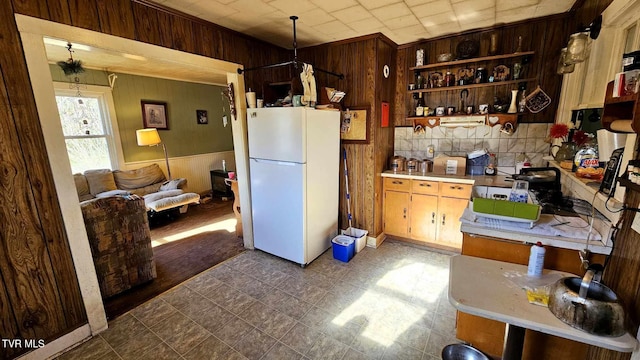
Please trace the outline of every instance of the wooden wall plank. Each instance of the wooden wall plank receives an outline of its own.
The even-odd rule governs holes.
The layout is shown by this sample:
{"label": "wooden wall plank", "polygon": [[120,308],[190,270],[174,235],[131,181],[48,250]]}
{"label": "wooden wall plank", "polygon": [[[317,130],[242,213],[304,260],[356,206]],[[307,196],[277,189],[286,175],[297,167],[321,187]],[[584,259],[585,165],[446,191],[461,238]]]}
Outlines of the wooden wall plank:
{"label": "wooden wall plank", "polygon": [[113,35],[130,39],[135,39],[135,29],[131,0],[96,0],[98,11],[100,15],[100,27],[102,32]]}
{"label": "wooden wall plank", "polygon": [[173,47],[173,41],[171,25],[171,14],[161,10],[141,4],[137,2],[132,2],[133,17],[136,19],[135,26],[136,40],[169,48]]}
{"label": "wooden wall plank", "polygon": [[173,48],[177,50],[194,53],[195,51],[195,42],[194,35],[192,29],[193,24],[192,24],[191,20],[178,16],[173,16],[171,19],[171,27],[173,30]]}
{"label": "wooden wall plank", "polygon": [[29,16],[41,18],[45,19],[49,19],[49,12],[47,4],[45,1],[18,0],[17,0],[12,0],[14,9],[14,12]]}
{"label": "wooden wall plank", "polygon": [[71,25],[72,23],[69,7],[67,0],[47,0],[48,7],[49,13],[49,20],[56,22],[61,23],[68,25]]}
{"label": "wooden wall plank", "polygon": [[215,53],[213,44],[214,42],[214,34],[212,30],[208,27],[203,24],[199,23],[193,23],[193,31],[195,38],[195,53],[199,54],[204,56],[213,57]]}
{"label": "wooden wall plank", "polygon": [[20,40],[10,3],[2,2],[0,6],[0,18],[12,20],[0,22],[0,46],[3,50],[0,54],[0,123],[0,162],[2,169],[0,173],[0,221],[3,225],[0,231],[0,272],[16,318],[21,337],[52,340],[57,336],[86,322],[86,316],[66,236],[42,133]]}
{"label": "wooden wall plank", "polygon": [[100,23],[98,9],[95,0],[68,0],[71,22],[73,26],[84,28],[96,31],[100,31]]}

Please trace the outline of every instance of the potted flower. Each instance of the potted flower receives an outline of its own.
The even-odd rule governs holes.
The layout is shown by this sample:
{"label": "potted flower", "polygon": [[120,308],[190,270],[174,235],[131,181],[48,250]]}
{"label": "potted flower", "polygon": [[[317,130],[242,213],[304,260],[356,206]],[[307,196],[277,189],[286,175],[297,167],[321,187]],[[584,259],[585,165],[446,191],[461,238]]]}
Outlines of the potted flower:
{"label": "potted flower", "polygon": [[591,138],[590,134],[586,133],[581,130],[574,131],[574,129],[570,129],[567,124],[557,123],[551,126],[549,137],[551,142],[556,139],[561,141],[561,145],[552,145],[552,147],[558,147],[558,149],[554,156],[556,161],[561,162],[564,160],[569,160],[573,161],[575,155],[579,148],[588,143]]}

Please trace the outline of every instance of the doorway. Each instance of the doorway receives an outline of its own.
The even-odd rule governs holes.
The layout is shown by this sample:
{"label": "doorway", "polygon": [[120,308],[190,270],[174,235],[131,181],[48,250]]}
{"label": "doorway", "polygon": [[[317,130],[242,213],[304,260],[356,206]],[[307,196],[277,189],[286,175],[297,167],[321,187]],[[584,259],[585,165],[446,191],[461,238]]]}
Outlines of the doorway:
{"label": "doorway", "polygon": [[56,347],[69,346],[81,340],[80,333],[86,337],[106,329],[107,325],[105,313],[99,289],[78,200],[55,103],[55,95],[43,40],[44,36],[83,43],[96,48],[107,49],[138,59],[154,60],[174,69],[181,68],[204,76],[224,78],[224,83],[233,83],[233,93],[235,97],[236,116],[232,121],[234,149],[243,220],[244,244],[245,248],[253,248],[251,212],[248,178],[246,131],[246,106],[243,101],[236,101],[243,98],[244,90],[244,78],[236,72],[239,65],[219,60],[182,52],[79,28],[16,14],[16,21],[20,34],[44,138],[71,251],[88,317],[88,324],[82,327],[81,332],[61,337],[56,342]]}

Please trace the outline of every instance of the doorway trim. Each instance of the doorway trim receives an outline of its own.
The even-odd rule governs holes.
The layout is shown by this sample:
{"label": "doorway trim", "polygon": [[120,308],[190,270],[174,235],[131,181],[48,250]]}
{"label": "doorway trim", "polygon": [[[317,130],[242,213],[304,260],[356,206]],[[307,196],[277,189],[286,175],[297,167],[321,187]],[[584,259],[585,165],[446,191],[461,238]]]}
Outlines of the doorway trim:
{"label": "doorway trim", "polygon": [[79,285],[87,314],[88,324],[51,342],[43,347],[26,354],[23,359],[48,358],[106,329],[107,325],[106,317],[84,223],[67,153],[57,108],[53,83],[47,59],[43,36],[48,36],[123,53],[171,61],[177,66],[196,66],[210,70],[214,74],[226,73],[227,82],[233,84],[235,98],[236,118],[231,121],[242,215],[244,246],[253,249],[253,240],[250,197],[248,179],[248,151],[246,125],[246,103],[237,99],[244,99],[244,77],[236,72],[242,65],[175,50],[62,24],[17,14],[15,18],[21,38],[27,66],[53,177]]}

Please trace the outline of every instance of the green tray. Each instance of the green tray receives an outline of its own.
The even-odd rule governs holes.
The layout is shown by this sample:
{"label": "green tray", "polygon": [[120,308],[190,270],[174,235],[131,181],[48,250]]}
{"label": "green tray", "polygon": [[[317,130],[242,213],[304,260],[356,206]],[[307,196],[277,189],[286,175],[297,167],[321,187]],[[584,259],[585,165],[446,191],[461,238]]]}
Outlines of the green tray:
{"label": "green tray", "polygon": [[540,214],[540,206],[535,204],[524,203],[501,200],[482,198],[473,198],[473,212],[480,216],[487,215],[494,215],[490,217],[499,217],[511,221],[538,221]]}

